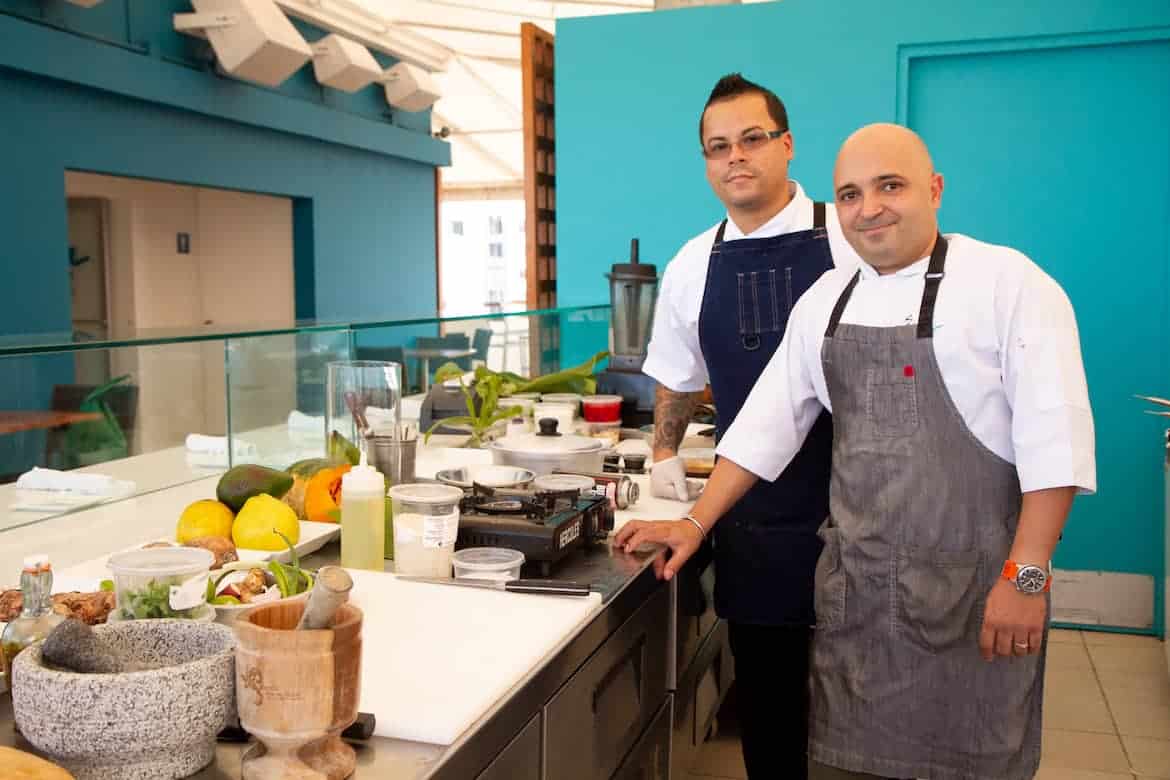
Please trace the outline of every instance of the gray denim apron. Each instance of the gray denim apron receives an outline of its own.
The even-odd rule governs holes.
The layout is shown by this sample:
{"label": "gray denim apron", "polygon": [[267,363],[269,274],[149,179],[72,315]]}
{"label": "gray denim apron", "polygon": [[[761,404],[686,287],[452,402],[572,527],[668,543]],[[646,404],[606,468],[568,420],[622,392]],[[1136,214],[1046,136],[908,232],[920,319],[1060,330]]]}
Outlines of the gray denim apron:
{"label": "gray denim apron", "polygon": [[968,428],[946,390],[933,349],[934,305],[943,276],[947,244],[940,234],[931,256],[917,325],[870,327],[839,323],[860,275],[855,275],[835,305],[823,342],[822,361],[834,418],[833,468],[829,519],[820,531],[825,546],[816,568],[810,754],[812,760],[851,771],[928,780],[1028,780],[1039,766],[1044,654],[985,662],[977,647],[987,595],[999,576],[1016,531],[1022,498],[1016,467],[986,448]]}

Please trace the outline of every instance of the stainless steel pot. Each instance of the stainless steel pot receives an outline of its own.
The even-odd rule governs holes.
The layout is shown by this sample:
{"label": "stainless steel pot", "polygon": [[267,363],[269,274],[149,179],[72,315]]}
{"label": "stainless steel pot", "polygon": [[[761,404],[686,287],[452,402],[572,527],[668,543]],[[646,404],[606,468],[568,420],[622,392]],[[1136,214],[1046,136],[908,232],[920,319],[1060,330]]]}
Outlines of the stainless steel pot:
{"label": "stainless steel pot", "polygon": [[557,421],[549,418],[538,420],[540,431],[536,433],[507,436],[493,442],[490,446],[494,463],[528,469],[537,475],[551,474],[555,469],[574,471],[601,472],[604,466],[603,457],[605,445],[600,439],[570,434],[562,434],[557,431]]}

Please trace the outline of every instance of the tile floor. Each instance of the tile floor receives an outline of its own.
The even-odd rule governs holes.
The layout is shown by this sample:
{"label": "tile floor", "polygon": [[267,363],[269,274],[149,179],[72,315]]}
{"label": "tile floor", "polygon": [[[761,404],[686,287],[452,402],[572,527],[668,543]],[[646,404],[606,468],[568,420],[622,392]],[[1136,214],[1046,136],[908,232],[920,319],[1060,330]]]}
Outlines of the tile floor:
{"label": "tile floor", "polygon": [[[1043,761],[1035,780],[1139,780],[1170,779],[1170,679],[1163,642],[1149,637],[1083,631],[1055,630],[1050,634],[1044,714]],[[741,780],[746,778],[734,722],[726,708],[720,715],[720,733],[704,745],[686,780]]]}

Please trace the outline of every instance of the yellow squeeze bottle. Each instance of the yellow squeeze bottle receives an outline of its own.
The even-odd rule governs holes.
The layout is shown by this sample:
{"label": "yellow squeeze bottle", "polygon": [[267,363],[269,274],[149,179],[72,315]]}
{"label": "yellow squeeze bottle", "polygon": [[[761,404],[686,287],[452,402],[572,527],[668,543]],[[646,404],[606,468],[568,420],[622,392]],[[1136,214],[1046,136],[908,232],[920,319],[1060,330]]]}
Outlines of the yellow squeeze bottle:
{"label": "yellow squeeze bottle", "polygon": [[346,568],[384,571],[385,525],[385,483],[383,475],[375,468],[367,464],[366,453],[363,449],[360,464],[342,476],[341,495],[341,565]]}

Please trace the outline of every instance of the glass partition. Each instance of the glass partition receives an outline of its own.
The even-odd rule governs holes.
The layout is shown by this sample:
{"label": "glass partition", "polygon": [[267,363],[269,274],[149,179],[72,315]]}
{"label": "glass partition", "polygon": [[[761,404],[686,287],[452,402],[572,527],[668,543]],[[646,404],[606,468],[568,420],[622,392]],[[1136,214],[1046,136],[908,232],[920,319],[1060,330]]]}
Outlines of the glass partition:
{"label": "glass partition", "polygon": [[[132,338],[74,342],[70,333],[0,338],[0,586],[13,580],[23,555],[61,550],[56,566],[86,560],[152,537],[172,536],[181,509],[192,500],[214,497],[217,478],[234,463],[256,463],[282,469],[298,459],[323,456],[326,367],[330,361],[350,359],[389,360],[403,365],[404,419],[418,419],[425,390],[437,369],[450,360],[469,370],[478,365],[527,377],[541,376],[581,363],[609,346],[609,306],[597,306],[467,317],[304,324],[283,328],[138,333]],[[14,481],[36,467],[67,471],[63,491],[23,490]],[[76,479],[96,475],[100,483],[94,492],[78,493]]]}

